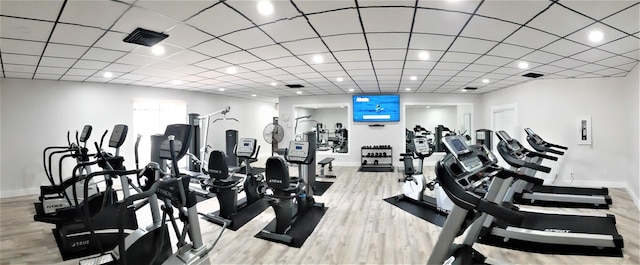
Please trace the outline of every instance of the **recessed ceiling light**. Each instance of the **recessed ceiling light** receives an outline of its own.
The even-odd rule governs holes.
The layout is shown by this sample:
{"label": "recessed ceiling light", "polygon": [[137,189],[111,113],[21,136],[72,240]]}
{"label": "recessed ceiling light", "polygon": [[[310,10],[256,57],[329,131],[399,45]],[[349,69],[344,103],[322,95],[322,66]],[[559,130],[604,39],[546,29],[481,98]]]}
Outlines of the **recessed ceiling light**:
{"label": "recessed ceiling light", "polygon": [[355,90],[353,88],[349,88],[348,90],[349,92],[353,92]]}
{"label": "recessed ceiling light", "polygon": [[221,91],[225,91],[225,89],[224,88],[220,88],[217,90]]}
{"label": "recessed ceiling light", "polygon": [[428,106],[425,108],[429,109],[432,107]]}
{"label": "recessed ceiling light", "polygon": [[237,69],[234,67],[228,67],[226,70],[227,74],[233,74],[237,73]]}
{"label": "recessed ceiling light", "polygon": [[405,88],[405,91],[410,91],[411,89],[412,88],[407,88],[409,87]]}
{"label": "recessed ceiling light", "polygon": [[104,72],[103,75],[103,77],[108,78],[109,78],[113,77],[113,73],[111,72]]}
{"label": "recessed ceiling light", "polygon": [[521,69],[525,69],[529,68],[529,64],[527,62],[523,61],[522,61],[518,63],[518,67]]}
{"label": "recessed ceiling light", "polygon": [[179,85],[183,83],[179,80],[174,80],[173,79],[172,84],[177,85]]}
{"label": "recessed ceiling light", "polygon": [[262,15],[267,16],[272,14],[274,10],[273,4],[269,1],[264,0],[260,1],[259,1],[257,5],[258,12]]}
{"label": "recessed ceiling light", "polygon": [[426,51],[421,51],[418,55],[419,59],[422,60],[428,60],[430,58],[430,54]]}
{"label": "recessed ceiling light", "polygon": [[345,108],[347,106],[340,106],[341,108]]}
{"label": "recessed ceiling light", "polygon": [[414,80],[417,80],[417,76],[412,76],[411,75],[410,80],[416,81]]}
{"label": "recessed ceiling light", "polygon": [[302,94],[302,91],[298,91],[295,93],[299,94]]}
{"label": "recessed ceiling light", "polygon": [[460,90],[464,93],[468,91],[466,89],[462,89]]}
{"label": "recessed ceiling light", "polygon": [[163,46],[159,45],[155,45],[153,46],[152,46],[151,50],[154,55],[163,55],[165,52],[165,50]]}
{"label": "recessed ceiling light", "polygon": [[589,33],[588,37],[591,42],[597,43],[602,41],[604,37],[604,35],[602,31],[596,30],[594,30]]}
{"label": "recessed ceiling light", "polygon": [[314,107],[314,109],[318,109],[318,107]]}
{"label": "recessed ceiling light", "polygon": [[254,97],[258,96],[255,94],[250,95],[253,97]]}
{"label": "recessed ceiling light", "polygon": [[277,86],[277,82],[271,82],[270,85],[273,86]]}
{"label": "recessed ceiling light", "polygon": [[337,79],[336,77],[336,81],[341,82],[344,80],[342,77],[338,77]]}
{"label": "recessed ceiling light", "polygon": [[484,79],[483,78],[482,83],[486,83],[485,84],[490,82],[490,80],[488,79]]}
{"label": "recessed ceiling light", "polygon": [[318,54],[319,55],[314,55],[312,59],[314,63],[319,64],[324,62],[324,60],[323,56]]}

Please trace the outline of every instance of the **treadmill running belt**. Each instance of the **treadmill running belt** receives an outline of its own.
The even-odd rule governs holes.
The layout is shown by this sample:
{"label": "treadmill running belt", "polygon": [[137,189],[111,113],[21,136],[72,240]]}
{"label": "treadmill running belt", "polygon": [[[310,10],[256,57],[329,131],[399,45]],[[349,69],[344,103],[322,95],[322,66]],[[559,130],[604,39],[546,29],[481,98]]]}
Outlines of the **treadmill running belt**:
{"label": "treadmill running belt", "polygon": [[550,193],[563,194],[586,195],[608,195],[608,188],[586,188],[574,187],[554,186],[538,185],[534,185],[532,189],[533,192]]}
{"label": "treadmill running belt", "polygon": [[[524,221],[516,227],[543,231],[547,229],[570,230],[567,232],[576,233],[583,233],[609,235],[618,235],[615,218],[611,214],[606,217],[584,216],[578,216],[554,214],[546,214],[527,212],[521,212],[524,216]],[[503,224],[499,224],[500,227],[507,227]]]}
{"label": "treadmill running belt", "polygon": [[504,243],[504,238],[492,235],[483,236],[478,239],[478,243],[504,248],[529,252],[545,254],[568,255],[602,256],[615,257],[623,257],[622,249],[618,248],[606,248],[600,249],[596,247],[590,246],[563,245],[559,244],[551,244],[534,242],[511,239]]}

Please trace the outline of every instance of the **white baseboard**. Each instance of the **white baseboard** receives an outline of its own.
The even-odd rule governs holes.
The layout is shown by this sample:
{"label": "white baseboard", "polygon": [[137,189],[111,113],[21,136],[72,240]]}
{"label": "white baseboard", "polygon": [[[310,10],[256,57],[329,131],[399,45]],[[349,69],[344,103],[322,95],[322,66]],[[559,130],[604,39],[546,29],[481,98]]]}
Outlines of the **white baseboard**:
{"label": "white baseboard", "polygon": [[629,187],[628,185],[624,187],[626,188],[625,189],[629,195],[632,199],[638,209],[640,209],[640,200],[632,191]]}
{"label": "white baseboard", "polygon": [[5,198],[22,196],[31,195],[36,195],[40,192],[39,188],[31,188],[29,189],[14,190],[2,191],[0,193],[0,198]]}

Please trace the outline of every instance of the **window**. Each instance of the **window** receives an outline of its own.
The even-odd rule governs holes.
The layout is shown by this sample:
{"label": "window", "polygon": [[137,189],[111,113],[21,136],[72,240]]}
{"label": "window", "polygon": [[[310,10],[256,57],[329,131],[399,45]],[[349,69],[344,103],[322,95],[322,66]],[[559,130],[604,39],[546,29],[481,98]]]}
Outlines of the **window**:
{"label": "window", "polygon": [[[162,100],[142,99],[134,99],[133,104],[133,134],[136,138],[138,134],[142,135],[139,147],[139,156],[140,166],[144,165],[150,161],[150,136],[156,134],[163,134],[168,124],[185,123],[187,119],[187,106],[185,102],[181,101]],[[182,159],[179,164],[181,168],[186,166],[186,159]]]}

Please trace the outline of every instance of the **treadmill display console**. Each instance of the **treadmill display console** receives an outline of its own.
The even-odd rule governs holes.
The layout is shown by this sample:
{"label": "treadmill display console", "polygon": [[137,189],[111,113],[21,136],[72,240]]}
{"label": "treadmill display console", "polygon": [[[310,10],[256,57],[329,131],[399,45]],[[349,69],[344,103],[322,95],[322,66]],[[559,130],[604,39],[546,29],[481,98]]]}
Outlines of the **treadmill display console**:
{"label": "treadmill display console", "polygon": [[501,140],[505,141],[509,149],[510,149],[513,151],[519,151],[521,148],[517,141],[513,141],[513,137],[512,139],[505,131],[501,130],[497,132],[496,133]]}
{"label": "treadmill display console", "polygon": [[239,157],[251,157],[255,155],[257,143],[256,139],[250,138],[243,138],[239,139],[236,151],[236,155]]}
{"label": "treadmill display console", "polygon": [[416,153],[424,155],[426,155],[430,152],[430,148],[426,138],[414,138],[414,145]]}
{"label": "treadmill display console", "polygon": [[544,142],[538,135],[534,133],[532,129],[528,128],[524,128],[525,132],[534,140],[536,144],[543,144]]}
{"label": "treadmill display console", "polygon": [[309,151],[309,144],[308,142],[300,141],[291,141],[289,146],[288,153],[288,158],[290,161],[303,162],[308,160],[310,154]]}
{"label": "treadmill display console", "polygon": [[[471,152],[469,148],[461,137],[462,136],[448,136],[444,137],[442,141],[447,149],[454,155],[459,163],[466,172],[471,172],[476,170],[483,166],[483,165],[479,158]],[[472,155],[466,155],[470,153]]]}

